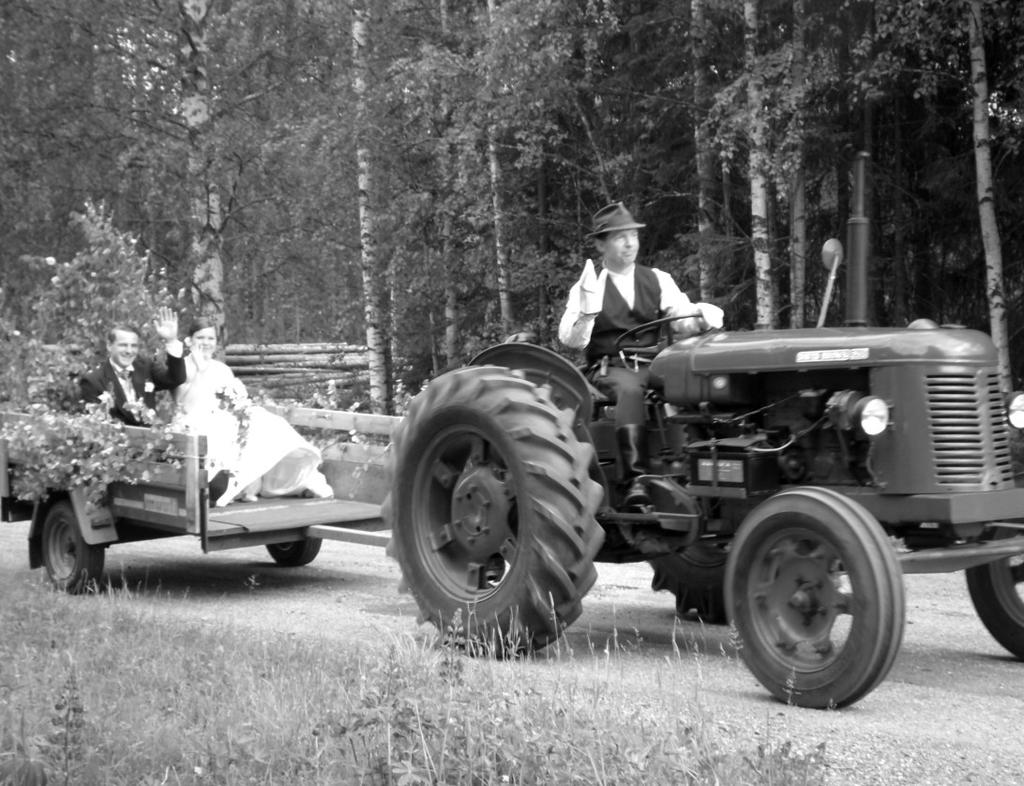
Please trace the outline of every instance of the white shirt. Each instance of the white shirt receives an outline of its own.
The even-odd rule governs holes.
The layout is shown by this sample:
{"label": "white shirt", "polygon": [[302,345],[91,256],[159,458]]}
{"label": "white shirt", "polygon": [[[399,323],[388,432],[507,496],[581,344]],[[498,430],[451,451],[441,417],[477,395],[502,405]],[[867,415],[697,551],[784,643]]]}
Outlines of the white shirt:
{"label": "white shirt", "polygon": [[[677,339],[700,333],[709,328],[722,328],[725,313],[716,305],[705,303],[693,303],[687,295],[681,291],[670,275],[658,268],[651,268],[658,281],[661,293],[659,309],[666,316],[694,315],[671,323],[673,332]],[[585,348],[589,343],[597,314],[581,314],[581,288],[578,280],[570,290],[565,310],[559,324],[559,341],[569,348]],[[602,267],[597,276],[596,296],[603,302],[605,288],[610,279],[631,310],[635,302],[635,264],[622,273],[614,273]]]}
{"label": "white shirt", "polygon": [[112,367],[119,384],[124,394],[127,403],[135,403],[138,398],[133,385],[132,378],[134,371],[133,365],[125,368],[111,362]]}

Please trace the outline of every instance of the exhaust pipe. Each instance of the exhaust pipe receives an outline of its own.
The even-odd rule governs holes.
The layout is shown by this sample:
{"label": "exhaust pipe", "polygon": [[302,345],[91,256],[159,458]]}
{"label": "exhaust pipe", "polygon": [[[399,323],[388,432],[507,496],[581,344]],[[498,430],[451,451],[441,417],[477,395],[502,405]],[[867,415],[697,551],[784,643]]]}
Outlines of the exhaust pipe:
{"label": "exhaust pipe", "polygon": [[847,222],[847,246],[848,254],[846,312],[845,325],[853,327],[867,326],[868,308],[868,269],[870,238],[870,223],[865,214],[866,182],[866,164],[870,157],[869,153],[861,151],[855,158],[853,173],[853,191],[851,201],[850,217]]}

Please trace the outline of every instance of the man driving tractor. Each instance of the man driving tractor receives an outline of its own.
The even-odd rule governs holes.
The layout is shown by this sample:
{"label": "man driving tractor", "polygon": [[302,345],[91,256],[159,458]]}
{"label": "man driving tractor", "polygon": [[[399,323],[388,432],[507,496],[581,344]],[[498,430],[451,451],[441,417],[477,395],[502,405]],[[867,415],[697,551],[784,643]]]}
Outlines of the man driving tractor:
{"label": "man driving tractor", "polygon": [[723,326],[723,310],[714,304],[692,302],[668,274],[661,270],[635,264],[639,248],[638,230],[647,225],[636,222],[622,202],[615,202],[599,210],[593,217],[593,229],[589,234],[600,258],[601,270],[597,271],[592,260],[587,258],[580,279],[572,286],[559,327],[559,339],[566,347],[586,350],[587,376],[599,391],[615,402],[616,437],[622,465],[626,507],[641,506],[651,503],[640,477],[647,472],[647,456],[644,399],[648,384],[650,354],[646,357],[639,350],[658,346],[661,333],[660,324],[620,340],[622,333],[664,317],[681,317],[669,325],[675,340]]}

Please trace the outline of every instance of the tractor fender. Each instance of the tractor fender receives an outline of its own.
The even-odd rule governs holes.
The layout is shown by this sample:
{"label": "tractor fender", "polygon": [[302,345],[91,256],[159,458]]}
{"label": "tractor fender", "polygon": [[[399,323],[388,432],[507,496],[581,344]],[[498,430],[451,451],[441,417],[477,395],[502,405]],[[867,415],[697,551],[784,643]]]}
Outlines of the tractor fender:
{"label": "tractor fender", "polygon": [[468,362],[471,366],[494,365],[522,371],[531,382],[538,385],[551,385],[552,399],[557,406],[573,410],[577,416],[577,422],[586,431],[586,441],[590,441],[589,434],[589,424],[593,416],[594,389],[578,368],[568,360],[554,351],[538,345],[522,342],[512,342],[492,346],[482,351]]}
{"label": "tractor fender", "polygon": [[[551,387],[551,400],[557,407],[574,411],[573,433],[580,442],[594,444],[590,429],[594,411],[594,402],[604,397],[590,383],[579,368],[563,356],[549,349],[535,344],[522,342],[508,342],[492,346],[482,351],[469,361],[470,366],[496,366],[521,371],[534,385]],[[593,451],[589,476],[601,484],[605,491],[605,500],[609,499],[608,482],[598,462],[597,451]]]}

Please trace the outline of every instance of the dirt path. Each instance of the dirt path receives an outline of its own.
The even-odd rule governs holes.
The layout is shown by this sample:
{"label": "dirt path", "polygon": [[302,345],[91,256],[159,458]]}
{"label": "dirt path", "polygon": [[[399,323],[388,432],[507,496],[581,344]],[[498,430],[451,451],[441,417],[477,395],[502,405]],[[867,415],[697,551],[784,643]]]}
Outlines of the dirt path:
{"label": "dirt path", "polygon": [[[674,622],[670,595],[650,592],[650,569],[644,565],[599,565],[599,581],[585,601],[585,611],[565,639],[582,679],[608,677],[606,647],[615,651],[616,679],[639,696],[666,691],[666,679],[683,704],[696,702],[724,735],[734,735],[748,747],[756,740],[790,740],[807,749],[825,742],[831,784],[1024,784],[1024,754],[1017,736],[1024,723],[1024,664],[1011,659],[981,626],[968,599],[961,573],[907,577],[907,625],[902,649],[887,680],[859,704],[838,712],[803,710],[774,702],[734,656],[726,629]],[[254,628],[262,632],[351,642],[419,632],[412,599],[397,593],[398,569],[378,548],[327,542],[315,563],[300,569],[276,569],[263,549],[246,549],[203,555],[195,539],[175,539],[113,547],[107,554],[108,577],[132,590],[138,603],[159,615]],[[27,573],[26,523],[0,524],[0,570]],[[542,678],[551,665],[540,660],[520,666]]]}

